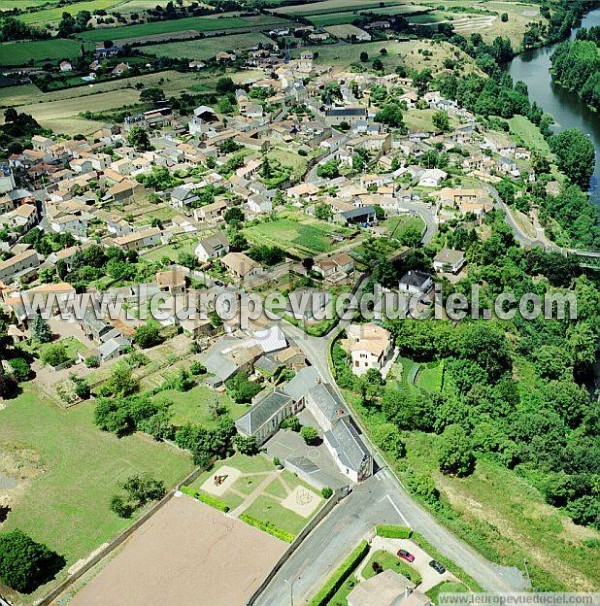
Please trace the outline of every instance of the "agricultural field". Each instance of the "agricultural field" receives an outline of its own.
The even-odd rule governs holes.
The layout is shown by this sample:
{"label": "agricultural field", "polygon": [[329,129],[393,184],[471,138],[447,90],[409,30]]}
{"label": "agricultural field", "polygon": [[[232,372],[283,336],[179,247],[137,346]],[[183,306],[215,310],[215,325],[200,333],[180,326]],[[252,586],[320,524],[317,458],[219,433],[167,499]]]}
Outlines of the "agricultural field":
{"label": "agricultural field", "polygon": [[286,250],[294,250],[300,255],[307,255],[311,256],[333,250],[336,246],[330,234],[337,234],[346,235],[350,233],[348,229],[313,219],[301,217],[294,215],[281,216],[273,221],[267,221],[244,229],[244,233],[250,241],[254,243],[278,246]]}
{"label": "agricultural field", "polygon": [[[429,7],[436,10],[435,15],[444,15],[451,16],[457,32],[467,36],[475,32],[480,33],[486,42],[490,42],[497,36],[509,37],[514,47],[518,48],[522,42],[524,32],[530,22],[535,21],[546,21],[541,15],[539,5],[533,2],[506,2],[502,1],[470,2],[466,0],[435,0],[435,2],[426,2]],[[505,12],[508,16],[508,21],[502,22],[499,16]],[[452,14],[453,9],[463,9]]]}
{"label": "agricultural field", "polygon": [[0,12],[5,11],[16,9],[24,9],[31,8],[48,4],[54,4],[59,2],[59,0],[2,0],[2,2],[0,5]]}
{"label": "agricultural field", "polygon": [[64,59],[72,59],[78,57],[81,51],[81,42],[76,40],[67,39],[51,40],[27,41],[11,42],[0,44],[0,66],[25,65],[31,63],[37,66],[47,61],[54,62]]}
{"label": "agricultural field", "polygon": [[[418,40],[400,41],[383,41],[349,45],[345,44],[335,44],[319,46],[310,46],[303,49],[312,51],[316,54],[315,63],[322,65],[334,65],[334,69],[345,70],[354,64],[360,63],[360,54],[365,51],[371,59],[377,58],[381,59],[386,69],[394,68],[399,65],[403,65],[408,69],[421,70],[428,67],[435,73],[444,69],[443,62],[446,58],[459,58],[463,63],[465,73],[479,72],[473,60],[463,52],[448,43]],[[383,47],[387,50],[387,55],[381,57],[380,52]],[[300,50],[291,51],[293,57],[299,56]],[[432,56],[426,56],[422,54],[423,49],[429,51]]]}
{"label": "agricultural field", "polygon": [[338,26],[350,24],[359,17],[359,14],[354,12],[344,12],[340,13],[311,15],[306,15],[306,18],[309,19],[312,24],[318,27],[334,26]]}
{"label": "agricultural field", "polygon": [[0,107],[16,106],[19,110],[32,115],[45,127],[61,133],[70,134],[87,134],[95,131],[101,126],[100,122],[84,119],[80,114],[91,109],[98,112],[111,110],[138,103],[140,92],[134,86],[141,81],[146,86],[160,86],[167,95],[175,95],[188,90],[193,90],[193,86],[206,81],[205,77],[193,74],[185,74],[173,71],[166,71],[160,73],[150,74],[84,86],[44,93],[32,85],[9,87],[0,90]]}
{"label": "agricultural field", "polygon": [[430,8],[418,5],[408,5],[404,2],[400,0],[385,0],[384,2],[359,0],[346,0],[342,3],[337,0],[325,0],[318,2],[313,2],[305,4],[285,6],[275,9],[274,12],[284,15],[303,15],[303,16],[338,12],[357,11],[369,11],[373,9],[392,7],[402,7],[403,12],[410,13],[429,9]]}
{"label": "agricultural field", "polygon": [[[109,510],[110,499],[118,492],[122,483],[132,474],[149,472],[170,487],[182,480],[192,469],[191,458],[183,452],[139,434],[118,438],[113,434],[102,432],[93,425],[93,403],[85,402],[68,410],[59,409],[27,387],[23,393],[0,410],[0,452],[34,452],[39,458],[38,464],[31,469],[26,469],[31,457],[24,460],[20,473],[29,475],[30,479],[20,482],[15,489],[11,512],[0,528],[7,531],[19,528],[66,558],[67,566],[59,575],[64,579],[68,568],[130,525]],[[26,598],[32,602],[45,592],[41,589]]]}
{"label": "agricultural field", "polygon": [[[225,16],[221,17],[192,17],[173,20],[148,23],[106,29],[100,29],[83,32],[80,37],[86,41],[99,42],[109,38],[116,41],[123,39],[130,39],[152,35],[165,34],[182,31],[213,32],[247,28],[247,29],[264,27],[269,28],[287,25],[287,21],[271,15],[259,15],[251,17]],[[215,54],[221,48],[215,43]]]}
{"label": "agricultural field", "polygon": [[54,8],[43,9],[38,11],[26,13],[18,16],[19,20],[31,25],[36,25],[43,26],[47,24],[60,21],[64,12],[67,12],[74,16],[80,11],[106,10],[114,7],[120,4],[121,0],[90,0],[86,1]]}
{"label": "agricultural field", "polygon": [[341,25],[332,25],[324,29],[335,37],[343,39],[349,38],[353,35],[359,35],[365,32],[361,29],[351,24],[343,24]]}
{"label": "agricultural field", "polygon": [[217,38],[198,39],[153,45],[148,45],[143,47],[143,52],[147,54],[171,58],[180,58],[184,57],[193,60],[206,60],[214,57],[218,51],[224,51],[228,52],[249,49],[260,43],[268,43],[272,42],[268,37],[259,32],[255,33],[234,34]]}

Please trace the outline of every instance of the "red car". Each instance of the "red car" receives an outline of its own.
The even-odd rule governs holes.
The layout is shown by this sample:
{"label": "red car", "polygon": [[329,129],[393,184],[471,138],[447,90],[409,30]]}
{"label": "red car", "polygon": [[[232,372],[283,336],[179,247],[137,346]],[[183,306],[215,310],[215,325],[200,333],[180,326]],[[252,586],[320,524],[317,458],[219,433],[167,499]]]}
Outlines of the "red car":
{"label": "red car", "polygon": [[400,549],[397,553],[398,557],[412,563],[415,559],[415,556],[409,552],[403,549]]}

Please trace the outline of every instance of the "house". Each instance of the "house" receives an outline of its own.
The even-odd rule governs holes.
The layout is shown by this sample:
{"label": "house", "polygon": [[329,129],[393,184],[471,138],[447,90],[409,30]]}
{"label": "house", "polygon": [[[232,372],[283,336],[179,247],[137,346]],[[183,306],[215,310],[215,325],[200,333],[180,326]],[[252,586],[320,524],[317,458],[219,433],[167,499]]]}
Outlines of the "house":
{"label": "house", "polygon": [[347,225],[354,225],[359,224],[363,226],[368,226],[376,223],[376,212],[374,207],[369,205],[363,207],[342,211],[334,214],[333,220],[335,222]]}
{"label": "house", "polygon": [[191,183],[179,186],[173,189],[171,193],[171,202],[173,206],[181,208],[192,205],[199,200],[198,189],[199,191],[200,185],[198,184]]}
{"label": "house", "polygon": [[174,267],[165,271],[159,272],[156,275],[156,281],[157,285],[161,291],[168,292],[172,295],[184,294],[186,290],[186,276],[182,268]]}
{"label": "house", "polygon": [[126,251],[133,250],[139,250],[158,245],[161,239],[161,231],[157,226],[122,236],[114,239],[114,244]]}
{"label": "house", "polygon": [[101,362],[106,362],[116,358],[127,352],[131,349],[131,344],[128,340],[121,336],[118,336],[107,340],[98,347],[98,355]]}
{"label": "house", "polygon": [[84,217],[73,214],[66,214],[52,220],[51,225],[52,230],[58,233],[69,233],[78,238],[84,238],[87,236],[88,224],[88,220]]}
{"label": "house", "polygon": [[130,69],[129,65],[121,62],[111,71],[111,75],[116,76],[120,76],[122,75]]}
{"label": "house", "polygon": [[416,270],[410,270],[399,280],[399,291],[408,293],[412,295],[425,294],[429,293],[433,286],[433,280],[429,274]]}
{"label": "house", "polygon": [[446,172],[436,168],[437,169],[428,169],[423,172],[419,179],[418,185],[422,187],[438,187],[443,180],[448,176]]}
{"label": "house", "polygon": [[361,121],[366,121],[368,117],[368,111],[366,107],[358,106],[356,107],[340,107],[330,108],[325,110],[325,120],[328,125],[334,125],[342,123],[340,122],[345,122],[352,126],[354,123]]}
{"label": "house", "polygon": [[387,569],[382,572],[371,577],[357,584],[348,595],[347,600],[348,606],[431,606],[432,602],[425,594],[415,589],[415,585],[408,579],[391,569]]}
{"label": "house", "polygon": [[24,273],[28,270],[39,267],[40,263],[40,260],[36,251],[34,250],[27,250],[10,258],[0,262],[0,281],[6,282],[20,274]]}
{"label": "house", "polygon": [[224,214],[227,209],[227,202],[224,200],[220,200],[193,210],[193,216],[196,221],[213,221],[219,219]]}
{"label": "house", "polygon": [[59,63],[59,68],[61,72],[69,72],[73,70],[73,68],[72,64],[68,61],[63,61]]}
{"label": "house", "polygon": [[255,261],[242,252],[230,252],[221,258],[221,262],[233,276],[239,279],[244,279],[248,277],[260,274],[262,271],[261,266]]}
{"label": "house", "polygon": [[235,422],[236,428],[240,434],[246,437],[254,437],[260,446],[276,432],[283,421],[294,414],[299,410],[299,405],[287,394],[278,390],[274,390],[255,403],[249,411]]}
{"label": "house", "polygon": [[24,233],[33,228],[38,222],[38,215],[36,207],[31,204],[23,204],[12,211],[2,216],[0,222],[7,224],[10,229],[20,229]]}
{"label": "house", "polygon": [[343,252],[328,256],[316,259],[313,268],[313,270],[320,274],[324,278],[334,278],[340,275],[346,276],[354,270],[354,266],[353,259],[346,253]]}
{"label": "house", "polygon": [[352,367],[352,372],[356,375],[362,375],[371,369],[381,370],[392,357],[393,351],[391,336],[388,330],[375,324],[369,323],[364,325],[356,324],[352,324],[347,327],[346,331],[347,337],[342,344],[345,350],[351,355]]}
{"label": "house", "polygon": [[286,190],[286,195],[296,200],[300,200],[304,198],[309,199],[313,197],[318,193],[319,189],[315,184],[309,182],[305,182],[295,186],[291,187]]}
{"label": "house", "polygon": [[196,246],[195,253],[198,259],[203,262],[206,262],[213,258],[222,257],[228,253],[230,249],[230,246],[226,236],[221,230],[214,235],[207,237],[199,241],[198,245]]}
{"label": "house", "polygon": [[444,248],[438,252],[433,261],[433,266],[436,272],[449,272],[456,274],[461,270],[465,263],[465,255],[463,251]]}
{"label": "house", "polygon": [[305,400],[305,406],[315,418],[323,431],[323,438],[324,442],[342,473],[356,483],[362,481],[373,474],[373,458],[361,438],[359,433],[346,409],[344,404],[333,387],[329,384],[319,382],[308,391]]}

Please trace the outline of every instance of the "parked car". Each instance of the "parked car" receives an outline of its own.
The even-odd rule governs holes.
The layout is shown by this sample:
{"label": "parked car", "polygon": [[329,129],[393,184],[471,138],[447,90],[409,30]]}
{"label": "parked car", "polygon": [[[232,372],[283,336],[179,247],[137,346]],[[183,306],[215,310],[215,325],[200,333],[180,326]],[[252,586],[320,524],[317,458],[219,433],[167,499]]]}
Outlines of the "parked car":
{"label": "parked car", "polygon": [[406,550],[402,549],[398,550],[397,555],[398,557],[412,563],[415,559],[415,556]]}
{"label": "parked car", "polygon": [[431,560],[428,565],[433,568],[435,570],[440,574],[445,574],[446,570],[445,566],[441,563],[435,560]]}

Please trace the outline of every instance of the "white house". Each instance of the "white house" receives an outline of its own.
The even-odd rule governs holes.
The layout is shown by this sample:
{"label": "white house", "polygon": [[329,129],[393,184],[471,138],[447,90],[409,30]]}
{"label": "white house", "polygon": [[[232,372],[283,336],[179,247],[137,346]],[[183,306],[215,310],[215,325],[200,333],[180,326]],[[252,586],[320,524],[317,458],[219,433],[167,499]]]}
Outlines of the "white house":
{"label": "white house", "polygon": [[201,262],[206,262],[212,258],[221,257],[228,253],[230,248],[227,238],[223,232],[219,231],[214,235],[200,240],[195,250],[196,255]]}
{"label": "white house", "polygon": [[391,358],[393,354],[392,340],[389,331],[375,324],[370,323],[365,325],[355,324],[349,325],[346,330],[347,337],[342,344],[345,349],[350,353],[351,357],[353,373],[359,376],[365,374],[369,369],[373,369],[381,370]]}
{"label": "white house", "polygon": [[424,272],[415,270],[413,271],[409,271],[399,280],[399,291],[411,294],[411,295],[426,294],[433,288],[433,281],[430,275]]}
{"label": "white house", "polygon": [[448,176],[446,172],[436,168],[437,169],[428,169],[423,172],[419,180],[418,185],[424,187],[438,187],[443,180]]}

